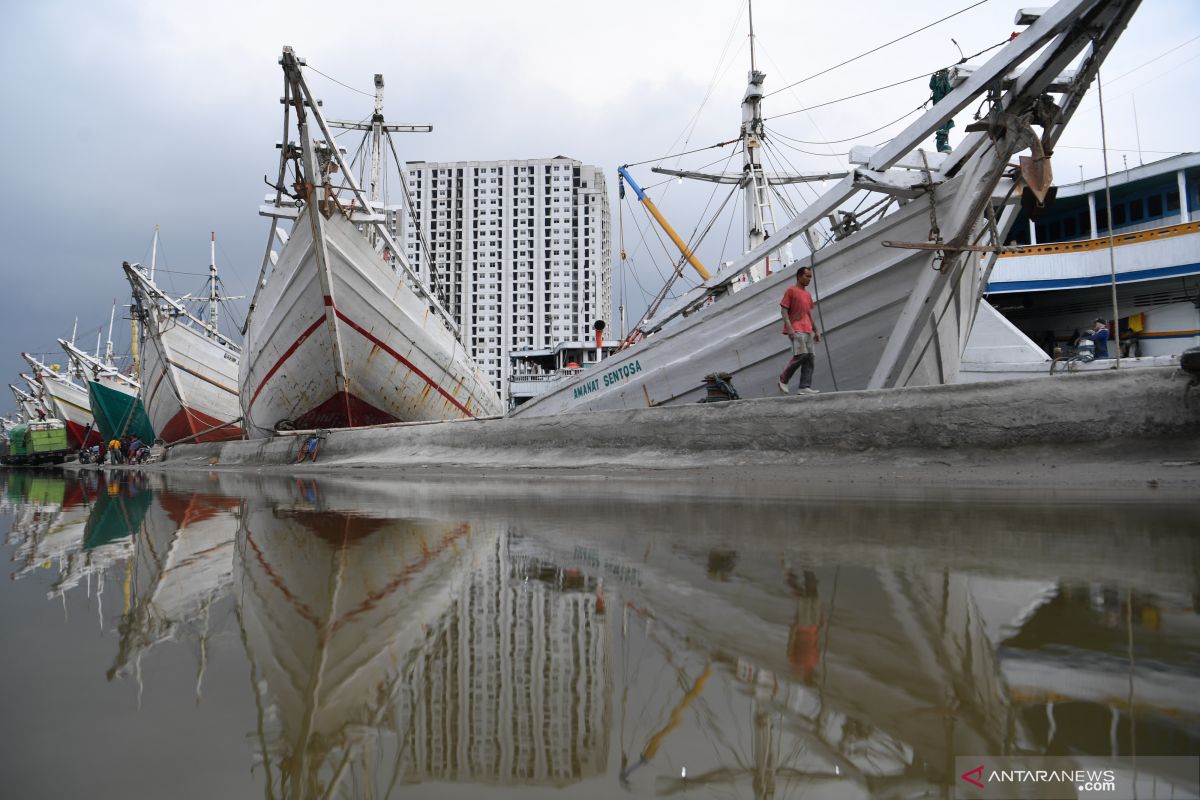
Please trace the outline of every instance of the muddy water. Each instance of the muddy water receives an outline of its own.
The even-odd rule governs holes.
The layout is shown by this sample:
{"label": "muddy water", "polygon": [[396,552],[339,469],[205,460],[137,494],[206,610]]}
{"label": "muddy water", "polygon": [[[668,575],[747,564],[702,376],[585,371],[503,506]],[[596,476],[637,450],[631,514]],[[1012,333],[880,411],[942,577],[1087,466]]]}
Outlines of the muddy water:
{"label": "muddy water", "polygon": [[646,480],[520,483],[493,479],[284,479],[226,473],[190,476],[8,472],[0,519],[10,580],[0,585],[0,782],[9,797],[731,797],[951,796],[956,754],[1193,755],[1200,751],[1199,503],[1089,502],[1041,496],[840,496],[829,491],[784,500]]}

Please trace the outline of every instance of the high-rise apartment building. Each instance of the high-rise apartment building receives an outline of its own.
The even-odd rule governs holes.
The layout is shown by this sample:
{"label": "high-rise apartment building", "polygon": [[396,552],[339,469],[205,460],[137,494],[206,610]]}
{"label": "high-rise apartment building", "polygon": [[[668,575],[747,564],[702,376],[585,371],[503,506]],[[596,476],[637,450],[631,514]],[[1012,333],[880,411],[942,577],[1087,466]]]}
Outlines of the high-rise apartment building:
{"label": "high-rise apartment building", "polygon": [[460,325],[463,341],[483,370],[491,376],[502,398],[507,398],[511,351],[550,349],[565,342],[589,342],[595,321],[608,319],[611,312],[611,246],[609,205],[604,177],[599,169],[562,156],[544,159],[497,161],[411,162],[407,164],[407,183],[413,199],[412,218],[400,210],[398,224],[411,265],[429,282],[431,265],[437,281],[445,287],[450,312]]}

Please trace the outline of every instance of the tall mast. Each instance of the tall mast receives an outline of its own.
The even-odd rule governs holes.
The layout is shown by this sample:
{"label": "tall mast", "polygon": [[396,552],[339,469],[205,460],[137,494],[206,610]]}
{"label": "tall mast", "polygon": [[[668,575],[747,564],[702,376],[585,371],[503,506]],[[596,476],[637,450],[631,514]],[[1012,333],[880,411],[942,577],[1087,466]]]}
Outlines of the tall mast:
{"label": "tall mast", "polygon": [[[746,251],[753,250],[765,240],[775,225],[768,184],[763,172],[760,157],[761,142],[763,131],[762,107],[764,72],[757,71],[752,9],[752,2],[748,2],[751,63],[746,91],[742,103],[742,115],[741,136],[743,144],[744,212],[747,235],[746,240]],[[751,280],[756,281],[765,275],[765,260],[751,267]]]}
{"label": "tall mast", "polygon": [[108,335],[105,352],[105,363],[109,368],[113,367],[113,355],[112,332],[115,319],[116,302],[114,301],[110,315],[110,324],[108,330]]}
{"label": "tall mast", "polygon": [[153,282],[155,273],[157,248],[157,245],[159,233],[159,226],[156,224],[152,242],[152,248],[151,263],[149,273],[149,277],[152,283]]}
{"label": "tall mast", "polygon": [[369,193],[369,200],[374,207],[379,199],[379,186],[381,177],[382,136],[384,119],[383,115],[384,81],[382,74],[374,74],[375,96],[374,114],[372,118],[371,131],[372,140],[371,159],[371,171]]}
{"label": "tall mast", "polygon": [[71,344],[74,345],[76,338],[78,323],[78,317],[75,317],[71,339]]}
{"label": "tall mast", "polygon": [[752,0],[748,0],[747,4],[748,8],[749,34],[751,66],[751,72],[756,71],[755,46],[755,41],[753,19]]}
{"label": "tall mast", "polygon": [[210,259],[209,298],[209,317],[208,321],[214,330],[219,332],[218,323],[218,315],[219,297],[217,287],[218,274],[215,262],[215,232],[211,232]]}

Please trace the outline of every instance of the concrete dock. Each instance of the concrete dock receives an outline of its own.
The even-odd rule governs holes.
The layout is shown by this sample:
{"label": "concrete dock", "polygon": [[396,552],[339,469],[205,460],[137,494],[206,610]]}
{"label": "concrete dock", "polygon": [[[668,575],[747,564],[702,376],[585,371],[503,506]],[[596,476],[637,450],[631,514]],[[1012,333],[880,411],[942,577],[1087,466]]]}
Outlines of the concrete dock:
{"label": "concrete dock", "polygon": [[[528,418],[475,420],[335,430],[322,442],[316,463],[295,464],[305,434],[289,434],[261,440],[176,446],[167,452],[161,469],[344,470],[351,469],[504,471],[581,470],[611,473],[622,470],[743,471],[786,477],[794,469],[811,476],[818,465],[826,479],[954,484],[965,480],[980,486],[1044,482],[1056,468],[1080,467],[1079,482],[1099,486],[1136,482],[1200,490],[1200,387],[1189,388],[1191,376],[1173,368],[1066,375],[993,383],[850,392]],[[1152,476],[1141,469],[1149,464],[1158,468]]]}

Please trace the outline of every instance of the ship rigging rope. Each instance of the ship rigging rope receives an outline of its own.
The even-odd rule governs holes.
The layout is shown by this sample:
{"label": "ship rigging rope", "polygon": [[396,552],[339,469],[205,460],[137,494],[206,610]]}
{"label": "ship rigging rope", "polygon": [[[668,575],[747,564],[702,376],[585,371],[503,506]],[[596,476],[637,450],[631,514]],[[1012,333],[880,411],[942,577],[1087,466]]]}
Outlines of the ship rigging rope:
{"label": "ship rigging rope", "polygon": [[[705,164],[699,166],[690,171],[698,172],[706,170],[724,161],[727,166],[732,157],[741,152],[740,150],[735,150],[730,156],[723,158],[719,158]],[[653,190],[676,180],[683,180],[678,176],[668,176],[662,180],[642,187],[644,192],[649,193]]]}
{"label": "ship rigging rope", "polygon": [[669,154],[637,162],[628,163],[623,165],[626,168],[652,163],[656,163],[667,159],[695,153],[726,146],[737,143],[741,141],[740,135],[738,138],[691,150],[673,154]]}
{"label": "ship rigging rope", "polygon": [[[825,343],[824,349],[826,354],[828,367],[835,392],[839,390],[830,346],[828,342],[829,332],[823,320],[822,303],[814,303],[817,313],[818,321]],[[817,283],[816,256],[817,250],[810,251],[809,265],[812,276],[815,294],[820,298],[821,294]]]}
{"label": "ship rigging rope", "polygon": [[1110,86],[1117,81],[1166,56],[1200,39],[1200,35],[1198,35],[1174,47],[1167,50],[1120,75],[1116,78],[1109,80]]}
{"label": "ship rigging rope", "polygon": [[[658,309],[672,287],[676,281],[683,277],[687,260],[687,255],[681,254],[678,260],[673,262],[673,271],[670,277],[636,325],[633,330],[639,330]],[[736,185],[729,193],[696,240],[694,245],[688,243],[688,253],[694,253],[696,248],[703,242],[728,203],[738,193]],[[661,234],[656,227],[656,233],[665,250],[667,245],[662,240]],[[684,279],[688,289],[693,288],[696,284]],[[649,211],[645,210],[648,217]]]}
{"label": "ship rigging rope", "polygon": [[730,57],[728,66],[723,67],[731,44],[734,40],[738,32],[743,12],[746,7],[739,3],[738,13],[730,28],[725,44],[714,68],[712,76],[698,107],[687,124],[669,147],[673,149],[682,137],[682,146],[686,151],[699,123],[701,116],[717,85],[734,65],[737,57],[741,52],[744,42]]}
{"label": "ship rigging rope", "polygon": [[[929,100],[906,112],[899,117],[875,129],[851,137],[826,141],[814,141],[797,139],[786,135],[774,128],[770,129],[770,134],[794,143],[818,146],[823,145],[841,144],[858,140],[884,130],[889,127],[922,110],[928,106]],[[793,147],[793,149],[804,154],[828,157],[840,157],[847,154],[829,154],[813,153]]]}
{"label": "ship rigging rope", "polygon": [[[787,158],[786,154],[778,150],[773,141],[764,136],[762,140],[763,146],[762,151],[766,159],[777,173],[785,174],[775,162],[774,158],[781,160],[793,174],[801,174],[800,170]],[[798,185],[803,189],[807,189],[812,196],[813,202],[820,200],[820,194],[808,182],[803,182]]]}
{"label": "ship rigging rope", "polygon": [[[647,315],[656,310],[677,279],[682,277],[687,255],[681,254],[678,260],[671,256],[670,251],[663,239],[657,225],[653,225],[654,230],[672,265],[672,275],[664,281],[664,285],[646,312],[633,328],[638,329],[646,320]],[[701,232],[699,221],[693,230],[686,244],[688,253],[693,254],[703,242],[728,203],[736,192],[737,185],[730,192]],[[705,219],[720,184],[715,184],[699,219]],[[734,150],[726,159],[722,171],[728,168],[729,161],[740,151]],[[643,206],[646,216],[650,216],[648,209]],[[689,289],[696,284],[688,283]]]}
{"label": "ship rigging rope", "polygon": [[[437,274],[437,266],[432,257],[430,248],[420,225],[413,224],[417,231],[422,250],[426,253],[429,279],[434,296],[441,302],[447,318],[453,321],[448,288],[444,287]],[[415,222],[417,218],[407,180],[399,166],[402,162],[396,153],[393,139],[389,132],[385,137],[400,175],[406,207],[410,216]],[[393,254],[394,258],[399,259],[406,258],[405,254],[397,252]]]}
{"label": "ship rigging rope", "polygon": [[347,84],[325,73],[324,73],[307,63],[303,66],[308,70],[317,74],[345,88],[371,98],[375,97],[374,93],[361,90]]}
{"label": "ship rigging rope", "polygon": [[[782,160],[787,167],[794,173],[799,173],[799,171],[791,161],[787,157],[785,153],[778,151],[773,142],[764,137],[763,142],[763,153],[770,159],[772,155]],[[820,194],[814,189],[806,183],[800,185],[807,188],[813,196],[814,202],[820,200]],[[823,221],[816,221],[809,229],[815,229],[824,236],[826,232],[821,227]],[[791,216],[797,216],[794,211]]]}
{"label": "ship rigging rope", "polygon": [[736,213],[731,213],[725,236],[721,248],[721,261],[724,262],[725,258],[725,254],[728,250],[729,246],[729,241],[733,225],[733,223],[737,217]]}
{"label": "ship rigging rope", "polygon": [[[703,233],[697,239],[697,233],[700,228],[700,221],[706,218],[709,209],[721,184],[715,183],[703,210],[698,217],[698,221],[689,238],[688,245],[690,251],[694,253],[706,236],[715,221],[728,202],[728,198],[722,203],[720,208],[713,215]],[[729,167],[729,161],[742,150],[735,149],[727,157],[720,171],[724,173]]]}
{"label": "ship rigging rope", "polygon": [[[645,238],[645,231],[640,222],[636,216],[632,216],[632,220],[639,233],[639,244],[630,255],[630,261],[644,248],[652,265],[659,274],[660,280],[666,281],[651,254]],[[637,276],[636,270],[630,269],[629,273],[633,278],[639,289],[642,293],[644,300],[653,297],[652,293],[647,291],[641,284]]]}
{"label": "ship rigging rope", "polygon": [[1001,41],[949,65],[926,71],[912,77],[817,104],[763,118],[763,122],[770,120],[805,112],[851,100],[918,80],[927,80],[931,74],[944,69],[948,69],[1008,43],[1010,39],[1006,38]]}
{"label": "ship rigging rope", "polygon": [[[356,127],[345,127],[339,133],[333,134],[335,139],[355,130],[360,130]],[[373,116],[373,114],[369,114],[357,122],[358,125],[362,125],[369,121]]]}
{"label": "ship rigging rope", "polygon": [[978,2],[963,8],[913,31],[835,65],[795,82],[775,90],[764,95],[764,99],[773,95],[811,80],[872,54],[959,15],[986,3],[989,0],[978,0]]}

